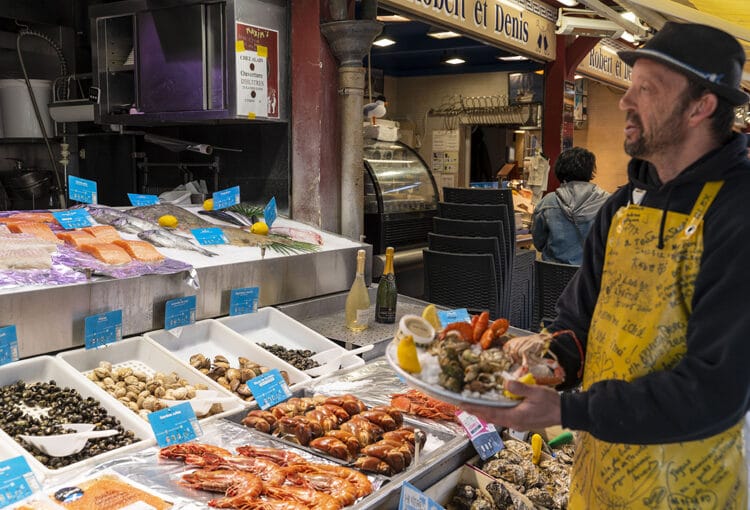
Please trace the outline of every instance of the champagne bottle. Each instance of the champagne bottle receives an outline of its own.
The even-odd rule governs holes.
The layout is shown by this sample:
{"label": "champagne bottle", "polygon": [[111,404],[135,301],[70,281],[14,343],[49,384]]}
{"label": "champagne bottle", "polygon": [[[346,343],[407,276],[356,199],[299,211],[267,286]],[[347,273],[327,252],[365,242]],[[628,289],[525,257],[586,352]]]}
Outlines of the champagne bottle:
{"label": "champagne bottle", "polygon": [[362,331],[368,327],[370,310],[370,298],[364,280],[364,274],[366,255],[365,250],[358,250],[356,275],[346,300],[345,308],[346,326],[353,331]]}
{"label": "champagne bottle", "polygon": [[397,290],[393,263],[394,251],[394,247],[386,247],[386,257],[384,270],[378,285],[375,314],[375,322],[390,324],[395,323],[396,316],[397,296]]}

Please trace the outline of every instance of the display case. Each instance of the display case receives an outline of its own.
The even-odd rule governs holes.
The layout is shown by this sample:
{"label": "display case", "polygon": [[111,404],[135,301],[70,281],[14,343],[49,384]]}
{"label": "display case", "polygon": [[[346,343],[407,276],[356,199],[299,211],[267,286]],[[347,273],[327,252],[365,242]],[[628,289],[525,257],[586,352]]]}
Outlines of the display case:
{"label": "display case", "polygon": [[365,190],[365,241],[373,245],[374,254],[384,253],[387,245],[398,249],[413,248],[426,245],[427,234],[432,228],[432,218],[437,214],[438,192],[437,185],[428,166],[413,149],[402,143],[366,140],[364,144]]}

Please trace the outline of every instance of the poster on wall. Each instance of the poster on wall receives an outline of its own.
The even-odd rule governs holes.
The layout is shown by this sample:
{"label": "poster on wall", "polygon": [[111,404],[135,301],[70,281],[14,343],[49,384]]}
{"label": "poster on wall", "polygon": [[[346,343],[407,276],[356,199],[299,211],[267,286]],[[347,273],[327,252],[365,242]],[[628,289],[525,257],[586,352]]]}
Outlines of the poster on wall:
{"label": "poster on wall", "polygon": [[279,72],[278,49],[278,31],[236,22],[236,75],[237,115],[251,119],[256,117],[279,118]]}
{"label": "poster on wall", "polygon": [[544,76],[533,72],[525,72],[523,73],[510,73],[508,76],[508,96],[509,104],[513,104],[537,102],[542,102],[544,94]]}
{"label": "poster on wall", "polygon": [[564,151],[573,147],[574,116],[575,92],[575,83],[566,81],[564,85],[563,113],[562,132],[562,150]]}
{"label": "poster on wall", "polygon": [[454,173],[458,172],[459,139],[459,130],[434,130],[432,133],[432,163],[431,167],[433,172]]}

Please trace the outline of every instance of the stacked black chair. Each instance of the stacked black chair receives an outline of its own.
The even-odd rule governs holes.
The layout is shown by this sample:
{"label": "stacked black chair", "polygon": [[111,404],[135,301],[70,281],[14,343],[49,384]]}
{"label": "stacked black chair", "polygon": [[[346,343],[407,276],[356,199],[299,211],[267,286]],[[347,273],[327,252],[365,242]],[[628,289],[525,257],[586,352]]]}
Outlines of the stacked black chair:
{"label": "stacked black chair", "polygon": [[534,263],[535,269],[536,291],[535,324],[547,323],[555,319],[557,312],[556,304],[563,291],[580,266],[537,260]]}
{"label": "stacked black chair", "polygon": [[425,292],[431,302],[445,306],[457,308],[467,308],[470,312],[475,313],[485,310],[489,310],[491,317],[500,317],[500,305],[495,268],[495,260],[491,254],[448,253],[426,249],[423,250],[425,273]]}
{"label": "stacked black chair", "polygon": [[502,219],[507,212],[503,210],[504,204],[471,204],[447,202],[438,202],[438,216],[444,218],[468,220],[495,220]]}

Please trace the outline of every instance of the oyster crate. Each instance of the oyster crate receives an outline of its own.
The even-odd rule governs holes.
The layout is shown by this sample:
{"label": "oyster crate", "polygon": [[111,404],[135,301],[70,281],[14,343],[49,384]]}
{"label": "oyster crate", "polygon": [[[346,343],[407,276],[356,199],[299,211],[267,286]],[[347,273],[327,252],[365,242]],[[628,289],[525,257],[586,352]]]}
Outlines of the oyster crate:
{"label": "oyster crate", "polygon": [[[133,337],[105,345],[94,349],[78,349],[60,353],[56,356],[82,375],[86,382],[98,391],[107,395],[114,399],[120,407],[127,407],[86,377],[88,373],[98,367],[100,362],[106,361],[112,364],[113,369],[127,367],[143,372],[148,376],[152,376],[158,372],[168,374],[172,372],[185,379],[191,384],[203,383],[211,390],[216,391],[224,397],[232,397],[231,400],[223,402],[223,412],[200,418],[201,421],[218,418],[232,414],[249,405],[208,377],[171,354],[157,344],[143,337]],[[128,412],[144,423],[148,423],[139,417],[134,411],[127,409]]]}
{"label": "oyster crate", "polygon": [[12,454],[8,456],[24,455],[34,473],[44,479],[63,475],[67,477],[74,471],[117,457],[123,456],[127,453],[144,448],[154,443],[154,437],[149,425],[123,406],[114,398],[87,379],[56,358],[49,356],[38,356],[33,358],[17,361],[0,367],[0,385],[5,386],[21,381],[28,383],[47,382],[54,380],[60,388],[70,388],[76,390],[84,399],[91,397],[99,402],[101,406],[107,410],[110,415],[118,419],[124,429],[132,431],[139,440],[131,444],[102,453],[57,469],[49,468],[36,459],[34,455],[4,431],[0,429],[0,447],[4,456],[6,449]]}
{"label": "oyster crate", "polygon": [[[275,308],[271,307],[265,307],[260,309],[255,313],[224,317],[216,320],[253,343],[277,344],[288,349],[309,349],[316,354],[325,350],[337,349],[342,355],[348,351],[329,339]],[[340,359],[342,369],[364,365],[365,361],[356,354]],[[332,357],[337,355],[340,353],[333,353]]]}

